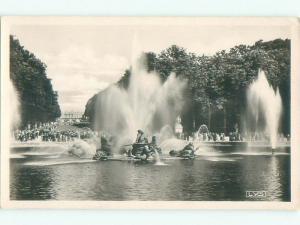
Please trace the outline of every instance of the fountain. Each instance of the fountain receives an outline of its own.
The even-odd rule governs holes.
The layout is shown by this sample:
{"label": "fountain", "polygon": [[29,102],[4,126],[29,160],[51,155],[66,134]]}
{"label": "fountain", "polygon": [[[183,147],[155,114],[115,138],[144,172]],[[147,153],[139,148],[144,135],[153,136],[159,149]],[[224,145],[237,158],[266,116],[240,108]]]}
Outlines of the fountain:
{"label": "fountain", "polygon": [[11,140],[15,142],[13,133],[14,131],[14,130],[18,129],[21,121],[21,117],[20,104],[19,96],[17,91],[11,79],[9,79],[8,84],[8,91],[10,98],[9,106],[10,106],[8,110],[9,112],[7,116],[9,121],[10,135]]}
{"label": "fountain", "polygon": [[10,118],[10,127],[12,130],[17,129],[20,123],[21,116],[20,115],[20,106],[19,97],[17,92],[14,86],[12,81],[10,80],[9,79],[8,86],[8,90],[10,98],[10,115],[14,115],[12,116],[14,117]]}
{"label": "fountain", "polygon": [[142,56],[132,64],[131,73],[128,89],[125,89],[116,85],[112,85],[99,96],[96,103],[95,127],[99,130],[107,132],[117,137],[119,146],[125,143],[124,139],[134,141],[138,129],[142,129],[148,136],[163,132],[162,136],[170,136],[168,131],[171,130],[170,125],[174,124],[176,117],[180,112],[183,105],[183,98],[182,93],[186,83],[176,77],[174,73],[170,74],[166,81],[162,83],[159,76],[156,72],[147,72],[144,61]]}
{"label": "fountain", "polygon": [[[270,136],[270,142],[272,149],[275,149],[277,144],[277,140],[279,125],[282,109],[282,104],[280,95],[278,87],[275,92],[274,89],[269,83],[265,74],[263,70],[259,70],[257,79],[251,83],[248,90],[247,95],[248,110],[250,115],[254,118],[255,122],[255,130],[257,130],[260,124],[264,124],[264,132]],[[263,123],[258,122],[263,120]]]}
{"label": "fountain", "polygon": [[174,138],[174,133],[172,127],[168,124],[164,126],[160,129],[160,131],[154,134],[158,139],[160,143],[161,143],[166,140],[169,139]]}

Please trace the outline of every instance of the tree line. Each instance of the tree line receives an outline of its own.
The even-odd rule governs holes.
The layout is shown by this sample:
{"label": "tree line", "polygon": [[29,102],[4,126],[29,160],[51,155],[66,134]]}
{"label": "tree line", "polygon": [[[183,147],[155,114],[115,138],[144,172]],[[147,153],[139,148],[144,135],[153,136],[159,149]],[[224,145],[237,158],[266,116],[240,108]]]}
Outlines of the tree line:
{"label": "tree line", "polygon": [[[184,94],[186,101],[181,115],[183,125],[185,132],[192,132],[197,130],[201,124],[207,124],[210,131],[228,133],[236,128],[243,129],[244,125],[243,123],[247,107],[246,95],[249,84],[257,77],[259,68],[264,70],[269,81],[274,89],[279,89],[283,104],[283,114],[280,125],[283,133],[290,134],[290,40],[275,39],[277,40],[265,42],[261,40],[252,45],[239,45],[227,50],[223,50],[219,51],[212,56],[200,55],[192,53],[181,47],[174,45],[157,54],[153,52],[149,52],[145,53],[145,64],[148,71],[157,71],[163,83],[167,78],[174,71],[179,78],[187,80],[188,84]],[[97,94],[87,103],[85,114],[93,122],[94,107]],[[131,74],[130,68],[125,71],[118,84],[125,89],[128,87]]]}
{"label": "tree line", "polygon": [[54,91],[51,83],[51,79],[47,78],[46,69],[46,65],[32,53],[27,50],[22,46],[17,38],[11,35],[10,38],[10,78],[17,92],[19,98],[20,104],[21,122],[20,126],[22,127],[30,123],[41,122],[46,122],[53,121],[61,115],[60,107],[58,103],[58,95],[56,91]]}

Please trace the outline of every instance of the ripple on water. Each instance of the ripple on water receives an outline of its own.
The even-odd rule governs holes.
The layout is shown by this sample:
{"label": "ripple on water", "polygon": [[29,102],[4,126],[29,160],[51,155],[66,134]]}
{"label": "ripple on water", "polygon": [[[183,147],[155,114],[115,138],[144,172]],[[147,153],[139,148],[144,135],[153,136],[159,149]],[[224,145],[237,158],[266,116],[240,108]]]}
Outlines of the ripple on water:
{"label": "ripple on water", "polygon": [[71,164],[75,164],[88,163],[97,162],[97,161],[90,159],[88,160],[75,160],[59,161],[33,161],[24,163],[23,165],[30,166],[51,166],[58,165]]}

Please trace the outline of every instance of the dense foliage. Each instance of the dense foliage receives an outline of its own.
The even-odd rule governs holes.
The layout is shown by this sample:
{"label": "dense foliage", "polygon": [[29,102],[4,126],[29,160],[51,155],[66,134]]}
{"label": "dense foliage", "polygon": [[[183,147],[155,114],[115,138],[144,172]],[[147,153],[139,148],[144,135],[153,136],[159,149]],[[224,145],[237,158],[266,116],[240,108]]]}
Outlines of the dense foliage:
{"label": "dense foliage", "polygon": [[10,77],[19,96],[22,126],[23,126],[29,123],[40,122],[45,122],[52,121],[61,116],[61,112],[57,99],[57,92],[53,91],[51,81],[46,74],[46,65],[42,62],[33,54],[24,48],[16,38],[10,35]]}
{"label": "dense foliage", "polygon": [[[290,133],[290,40],[277,39],[269,42],[258,41],[253,46],[243,45],[239,45],[232,48],[228,51],[223,50],[218,52],[212,56],[199,56],[193,53],[189,53],[183,48],[174,45],[158,54],[150,52],[146,54],[146,65],[149,71],[157,71],[164,82],[171,72],[175,72],[180,78],[188,80],[188,86],[185,92],[186,103],[183,110],[182,115],[183,126],[186,132],[191,132],[197,130],[201,124],[207,124],[211,131],[227,133],[234,130],[236,126],[243,130],[243,124],[246,107],[246,92],[249,85],[257,76],[260,68],[266,72],[267,77],[274,89],[279,88],[283,103],[283,116],[281,122],[281,130],[285,133]],[[93,119],[94,105],[96,95],[87,103],[85,115]],[[130,70],[126,70],[123,76],[118,83],[122,87],[127,88],[129,83],[130,74]]]}

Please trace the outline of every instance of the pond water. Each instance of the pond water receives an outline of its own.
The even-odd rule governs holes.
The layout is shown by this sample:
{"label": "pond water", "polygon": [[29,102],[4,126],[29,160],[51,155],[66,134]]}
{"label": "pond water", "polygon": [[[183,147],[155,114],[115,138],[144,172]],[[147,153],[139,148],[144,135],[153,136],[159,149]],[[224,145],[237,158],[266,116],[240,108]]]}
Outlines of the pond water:
{"label": "pond water", "polygon": [[[28,147],[11,149],[10,170],[10,199],[15,200],[138,200],[146,200],[217,201],[290,201],[290,151],[289,147],[278,149],[272,156],[270,148],[260,147],[243,149],[228,147],[211,148],[204,151],[199,151],[197,158],[193,160],[186,160],[163,155],[160,164],[140,162],[118,161],[94,161],[90,159],[81,159],[68,155],[63,147]],[[264,191],[264,196],[253,197],[246,196],[246,191]]]}

